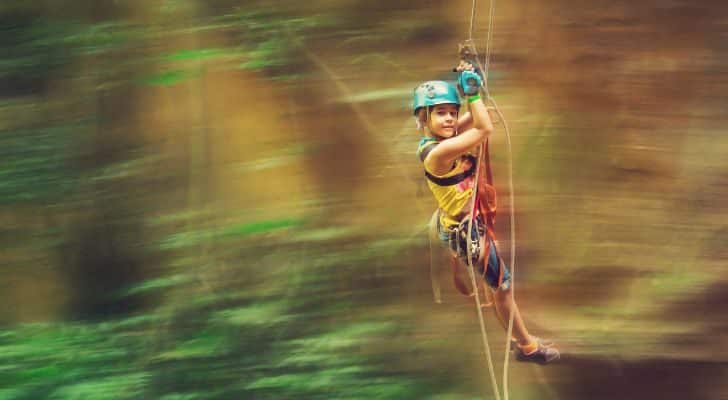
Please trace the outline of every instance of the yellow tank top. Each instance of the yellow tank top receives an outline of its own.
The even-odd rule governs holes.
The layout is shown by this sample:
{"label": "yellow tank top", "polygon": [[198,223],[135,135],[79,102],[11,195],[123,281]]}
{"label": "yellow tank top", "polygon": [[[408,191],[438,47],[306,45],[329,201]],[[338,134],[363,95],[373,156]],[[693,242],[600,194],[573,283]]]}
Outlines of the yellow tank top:
{"label": "yellow tank top", "polygon": [[[430,190],[433,194],[441,211],[440,216],[440,225],[447,229],[451,227],[457,225],[460,221],[468,212],[472,195],[473,181],[474,177],[471,175],[458,184],[447,186],[440,186],[427,179],[427,183]],[[447,178],[465,172],[471,168],[476,168],[470,160],[463,155],[455,161],[451,170],[445,174],[439,175],[435,174],[424,167],[428,173],[438,178]],[[417,152],[418,157],[425,148],[438,140],[431,138],[423,138],[419,144]]]}

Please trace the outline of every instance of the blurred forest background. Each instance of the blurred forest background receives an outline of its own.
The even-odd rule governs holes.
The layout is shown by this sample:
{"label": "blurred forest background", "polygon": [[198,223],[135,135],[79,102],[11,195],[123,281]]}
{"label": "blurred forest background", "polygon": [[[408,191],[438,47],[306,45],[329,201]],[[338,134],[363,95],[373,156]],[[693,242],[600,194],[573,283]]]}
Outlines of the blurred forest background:
{"label": "blurred forest background", "polygon": [[[293,1],[189,0],[4,0],[0,5],[0,307],[0,399],[472,399],[492,397],[473,304],[453,289],[441,254],[436,254],[444,303],[432,303],[426,224],[434,207],[414,153],[418,139],[410,113],[411,91],[421,81],[446,77],[457,61],[457,44],[467,37],[471,2],[330,0]],[[533,333],[555,339],[563,353],[561,362],[547,367],[510,363],[510,392],[513,399],[728,399],[728,274],[728,148],[726,107],[728,103],[728,5],[725,1],[523,0],[496,4],[489,85],[512,130],[517,236],[516,282],[518,302]],[[509,248],[508,152],[501,124],[491,140],[491,156],[502,201],[498,230],[504,250]],[[484,312],[500,381],[505,339],[489,309]],[[474,38],[482,54],[488,31],[488,2],[478,2]]]}

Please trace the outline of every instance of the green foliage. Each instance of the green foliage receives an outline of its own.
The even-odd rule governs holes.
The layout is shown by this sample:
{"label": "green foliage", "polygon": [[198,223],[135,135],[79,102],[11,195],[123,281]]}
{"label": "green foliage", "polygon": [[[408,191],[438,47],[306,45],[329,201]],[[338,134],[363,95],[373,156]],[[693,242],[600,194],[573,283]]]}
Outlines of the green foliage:
{"label": "green foliage", "polygon": [[212,48],[210,49],[188,50],[181,50],[163,58],[167,61],[177,61],[198,60],[205,59],[222,56],[226,54],[226,51],[222,49],[216,49]]}
{"label": "green foliage", "polygon": [[201,228],[197,228],[186,231],[180,231],[173,233],[162,240],[160,244],[160,249],[165,250],[181,249],[187,247],[196,246],[207,242],[211,240],[222,239],[226,238],[230,239],[273,232],[283,229],[288,229],[301,226],[303,220],[297,219],[281,219],[277,220],[270,220],[255,222],[223,227],[214,229]]}
{"label": "green foliage", "polygon": [[145,77],[140,80],[141,83],[151,85],[158,85],[167,86],[174,85],[178,83],[186,80],[194,76],[192,72],[183,70],[170,70],[155,74]]}
{"label": "green foliage", "polygon": [[158,361],[167,361],[174,360],[190,362],[197,358],[206,359],[212,357],[218,356],[227,352],[230,348],[227,342],[227,337],[221,332],[214,332],[202,331],[194,336],[193,338],[176,343],[174,347],[168,350],[162,352],[153,358]]}
{"label": "green foliage", "polygon": [[294,18],[277,12],[245,11],[238,10],[222,15],[214,15],[200,21],[198,25],[190,29],[201,33],[216,32],[235,37],[234,41],[226,46],[210,48],[194,48],[182,49],[157,58],[152,57],[144,62],[155,63],[164,71],[141,77],[136,81],[140,84],[170,86],[198,77],[205,64],[214,62],[216,67],[248,69],[267,72],[273,78],[293,78],[299,75],[289,67],[294,64],[297,53],[296,47],[305,39],[307,31],[320,27],[320,18],[313,16],[302,18]]}
{"label": "green foliage", "polygon": [[[379,350],[409,321],[404,313],[395,318],[351,312],[355,289],[344,284],[359,279],[386,279],[400,272],[376,273],[370,266],[377,260],[392,258],[410,244],[390,237],[366,241],[370,246],[362,246],[356,228],[334,225],[310,226],[311,217],[252,218],[214,225],[203,222],[211,215],[199,210],[167,210],[161,215],[139,208],[131,218],[161,232],[139,251],[155,269],[147,277],[108,295],[108,299],[155,298],[139,314],[80,321],[62,320],[40,324],[6,326],[0,337],[0,399],[122,399],[153,398],[172,400],[217,398],[393,399],[424,398],[434,391],[426,375],[399,371],[391,367],[398,357]],[[62,72],[86,87],[87,93],[114,96],[113,90],[122,78],[146,86],[173,86],[199,77],[206,67],[255,70],[273,78],[300,76],[300,45],[338,22],[321,15],[297,17],[276,9],[252,11],[243,7],[199,17],[182,29],[140,27],[123,21],[95,23],[53,19],[27,13],[20,19],[4,16],[10,23],[0,39],[0,80],[26,79],[41,82],[25,94],[39,95],[44,84]],[[82,169],[75,164],[96,115],[83,114],[83,122],[65,123],[45,109],[28,112],[30,123],[3,127],[0,131],[0,198],[4,205],[48,203],[69,205],[78,186],[90,185],[89,196],[96,196],[94,185],[109,187],[115,203],[103,202],[115,224],[125,225],[127,216],[116,212],[116,204],[129,204],[138,193],[125,192],[115,183],[154,174],[154,164],[144,152],[115,153],[113,158]],[[209,34],[230,41],[171,51],[145,52],[159,41]],[[257,164],[255,168],[274,168],[298,158],[307,151],[299,146],[293,146]],[[161,6],[171,17],[184,8],[186,2],[170,1]],[[60,236],[55,244],[66,244],[68,231],[49,229],[46,236]],[[388,302],[387,284],[375,289],[376,301]],[[71,65],[92,66],[91,76],[70,69]],[[111,257],[126,244],[106,243]],[[396,98],[397,93],[379,92],[373,98]],[[74,230],[74,216],[65,216]],[[69,109],[81,108],[69,99]],[[156,264],[160,252],[168,257]],[[72,210],[83,215],[87,210]]]}
{"label": "green foliage", "polygon": [[118,374],[108,378],[89,380],[71,384],[61,387],[50,394],[50,399],[76,400],[96,399],[101,400],[139,399],[143,394],[145,386],[150,376],[146,373],[132,373],[128,374]]}
{"label": "green foliage", "polygon": [[245,58],[247,60],[240,64],[240,68],[258,70],[274,67],[282,66],[286,64],[285,57],[285,53],[281,50],[286,50],[288,47],[283,37],[275,37],[260,43],[252,47],[250,51],[247,52]]}
{"label": "green foliage", "polygon": [[43,126],[33,129],[0,130],[0,204],[10,204],[21,202],[50,202],[58,200],[69,193],[77,183],[78,176],[69,163],[73,154],[73,146],[79,132],[83,130],[83,125],[61,125]]}
{"label": "green foliage", "polygon": [[[203,398],[258,398],[357,399],[364,398],[393,399],[425,397],[434,389],[419,377],[395,372],[389,367],[391,356],[377,349],[401,329],[401,323],[367,315],[351,318],[345,298],[334,297],[329,302],[306,294],[331,289],[337,277],[322,270],[318,271],[318,279],[300,287],[290,286],[291,281],[266,280],[265,289],[247,283],[243,277],[254,272],[272,272],[278,258],[271,258],[254,265],[236,267],[236,277],[211,292],[201,293],[198,284],[186,274],[171,274],[147,281],[128,290],[127,295],[164,291],[174,300],[142,314],[108,321],[77,323],[65,322],[18,326],[6,330],[0,337],[0,385],[13,388],[0,393],[12,399],[50,398],[65,399],[115,399],[138,398],[190,399]],[[294,241],[275,239],[281,245],[306,243],[311,260],[322,257],[332,239],[320,242],[315,235],[303,235]],[[336,275],[353,273],[372,259],[345,245],[335,257],[356,267],[337,271]],[[246,235],[289,226],[293,221],[233,227],[228,228]],[[313,266],[307,259],[295,259],[296,250],[283,256],[292,268],[311,274]],[[351,235],[342,232],[333,241],[348,241]],[[396,241],[382,241],[380,248],[401,245]]]}
{"label": "green foliage", "polygon": [[283,323],[291,319],[291,316],[286,314],[287,308],[285,303],[263,302],[264,303],[248,305],[241,307],[222,310],[216,313],[211,317],[218,323],[223,323],[238,326],[270,325]]}
{"label": "green foliage", "polygon": [[45,20],[22,14],[10,15],[1,15],[0,23],[4,26],[2,38],[0,42],[0,52],[2,56],[0,64],[0,77],[36,77],[45,75],[68,61],[70,54],[64,50],[64,41],[74,29],[72,25],[62,22]]}
{"label": "green foliage", "polygon": [[296,64],[296,58],[300,56],[298,47],[308,39],[309,32],[328,26],[332,22],[320,15],[312,15],[304,17],[294,17],[275,11],[243,11],[238,10],[213,19],[211,23],[217,26],[224,26],[226,30],[234,32],[239,39],[241,60],[237,67],[245,69],[262,70],[269,72],[275,77],[291,77],[297,75],[289,68]]}
{"label": "green foliage", "polygon": [[126,335],[119,335],[107,325],[85,325],[65,323],[63,324],[49,324],[27,325],[5,331],[0,338],[0,361],[5,366],[0,373],[0,386],[19,388],[13,392],[15,399],[48,398],[78,399],[137,398],[148,375],[137,371],[131,357],[134,351],[143,348],[142,342]]}
{"label": "green foliage", "polygon": [[277,368],[264,375],[255,378],[244,388],[267,398],[286,398],[292,396],[302,396],[306,398],[332,398],[351,399],[373,397],[383,399],[414,398],[419,391],[409,378],[382,375],[377,361],[367,359],[366,350],[363,354],[360,349],[365,348],[378,338],[382,338],[394,328],[392,324],[370,321],[361,323],[346,324],[328,331],[301,339],[293,339],[282,343],[274,348],[272,353],[277,360]]}
{"label": "green foliage", "polygon": [[222,235],[225,236],[245,236],[263,233],[285,228],[291,228],[300,226],[303,221],[294,219],[280,219],[278,220],[270,220],[251,223],[246,223],[234,226],[223,230]]}
{"label": "green foliage", "polygon": [[132,296],[145,293],[152,291],[174,287],[183,284],[188,283],[193,279],[191,276],[184,274],[174,274],[158,278],[149,279],[124,290],[120,295],[121,297],[128,296]]}
{"label": "green foliage", "polygon": [[3,33],[0,39],[0,79],[9,82],[22,82],[26,87],[13,89],[9,86],[0,91],[0,96],[10,94],[20,93],[24,94],[37,92],[43,89],[41,83],[46,81],[73,62],[82,54],[99,55],[121,48],[136,32],[125,28],[123,24],[106,22],[95,24],[85,24],[77,21],[54,19],[20,11],[14,13],[0,14],[0,25],[3,25]]}

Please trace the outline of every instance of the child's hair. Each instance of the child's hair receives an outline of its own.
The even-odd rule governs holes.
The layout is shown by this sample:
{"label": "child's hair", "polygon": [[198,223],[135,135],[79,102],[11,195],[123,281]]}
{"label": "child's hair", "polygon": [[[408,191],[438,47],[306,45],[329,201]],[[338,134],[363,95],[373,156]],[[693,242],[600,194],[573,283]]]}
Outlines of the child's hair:
{"label": "child's hair", "polygon": [[418,110],[417,109],[417,114],[415,116],[415,120],[417,127],[418,131],[420,131],[424,130],[427,125],[427,121],[429,117],[429,113],[431,112],[431,107],[423,107]]}

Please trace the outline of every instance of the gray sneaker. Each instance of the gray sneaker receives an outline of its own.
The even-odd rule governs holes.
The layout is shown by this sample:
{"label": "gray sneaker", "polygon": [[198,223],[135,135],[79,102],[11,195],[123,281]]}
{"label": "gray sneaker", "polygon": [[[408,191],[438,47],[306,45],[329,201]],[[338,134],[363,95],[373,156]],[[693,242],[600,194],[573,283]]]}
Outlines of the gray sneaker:
{"label": "gray sneaker", "polygon": [[558,350],[554,347],[550,347],[545,345],[542,341],[538,340],[538,349],[530,354],[526,354],[519,348],[517,348],[516,353],[516,360],[523,362],[534,362],[540,364],[545,364],[550,363],[556,361],[560,358],[560,354]]}

